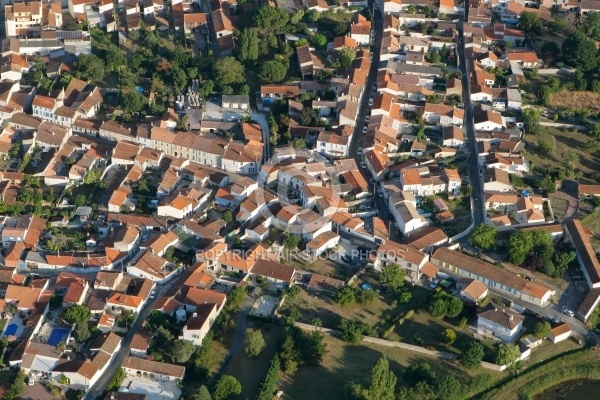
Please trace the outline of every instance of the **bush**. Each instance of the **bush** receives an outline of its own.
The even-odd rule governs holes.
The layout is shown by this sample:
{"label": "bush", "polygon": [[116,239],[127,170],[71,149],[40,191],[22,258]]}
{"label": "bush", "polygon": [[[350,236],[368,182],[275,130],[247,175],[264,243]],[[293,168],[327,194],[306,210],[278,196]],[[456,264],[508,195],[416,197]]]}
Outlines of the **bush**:
{"label": "bush", "polygon": [[246,353],[250,357],[257,357],[265,349],[266,345],[264,338],[261,331],[253,329],[246,329],[245,348]]}
{"label": "bush", "polygon": [[441,336],[444,343],[449,345],[453,344],[457,337],[457,335],[455,331],[451,329],[446,329],[442,332]]}
{"label": "bush", "polygon": [[462,317],[458,324],[458,328],[461,329],[462,329],[466,326],[467,322],[467,318],[466,317]]}

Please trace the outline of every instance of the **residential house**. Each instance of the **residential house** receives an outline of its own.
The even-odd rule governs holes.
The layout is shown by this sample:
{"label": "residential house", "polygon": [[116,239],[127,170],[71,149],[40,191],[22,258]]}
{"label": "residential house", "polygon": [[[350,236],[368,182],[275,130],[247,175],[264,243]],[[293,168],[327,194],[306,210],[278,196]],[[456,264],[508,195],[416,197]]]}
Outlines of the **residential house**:
{"label": "residential house", "polygon": [[405,280],[415,283],[421,278],[423,266],[427,263],[428,256],[410,245],[400,244],[392,241],[388,241],[377,248],[377,254],[374,263],[374,268],[379,271],[389,264],[396,264],[406,271]]}
{"label": "residential house", "polygon": [[523,301],[540,306],[548,305],[555,291],[539,282],[531,282],[520,276],[499,268],[489,263],[474,258],[454,250],[443,248],[438,248],[431,257],[431,262],[438,267],[446,269],[462,277],[476,279],[483,283],[493,290]]}
{"label": "residential house", "polygon": [[470,302],[477,303],[485,298],[488,294],[488,287],[484,284],[479,281],[480,280],[465,278],[461,278],[458,282],[456,286],[457,290],[459,290],[460,296]]}
{"label": "residential house", "polygon": [[307,290],[318,293],[325,292],[329,294],[335,294],[339,290],[345,286],[345,282],[337,279],[317,274],[312,274],[306,287]]}
{"label": "residential house", "polygon": [[501,309],[494,308],[478,314],[477,317],[477,329],[484,332],[491,334],[507,343],[513,343],[517,338],[523,328],[524,316]]}
{"label": "residential house", "polygon": [[600,263],[593,246],[590,241],[588,232],[583,227],[580,221],[576,219],[572,219],[565,223],[565,232],[566,236],[575,248],[577,255],[577,259],[583,274],[588,284],[591,289],[600,288]]}
{"label": "residential house", "polygon": [[179,339],[190,341],[196,346],[201,346],[205,336],[207,334],[217,318],[221,310],[216,303],[206,303],[204,304],[199,304],[195,309],[190,318],[185,323],[179,336]]}
{"label": "residential house", "polygon": [[180,272],[174,264],[166,260],[159,255],[152,252],[149,248],[148,250],[142,250],[136,255],[127,269],[127,273],[130,275],[148,279],[154,282],[162,283],[170,280]]}
{"label": "residential house", "polygon": [[185,367],[177,365],[153,361],[135,357],[125,357],[121,366],[122,369],[128,374],[135,376],[143,376],[158,382],[163,381],[182,381],[185,374]]}

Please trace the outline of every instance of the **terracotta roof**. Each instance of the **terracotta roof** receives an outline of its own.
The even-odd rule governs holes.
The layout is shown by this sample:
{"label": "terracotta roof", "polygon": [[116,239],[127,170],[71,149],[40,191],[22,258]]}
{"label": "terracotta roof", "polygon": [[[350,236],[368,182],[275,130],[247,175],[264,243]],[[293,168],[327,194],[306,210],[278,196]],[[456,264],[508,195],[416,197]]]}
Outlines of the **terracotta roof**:
{"label": "terracotta roof", "polygon": [[557,336],[567,333],[572,331],[571,327],[566,323],[563,323],[559,325],[552,329],[552,335],[556,337]]}
{"label": "terracotta roof", "polygon": [[405,261],[418,265],[422,265],[423,260],[427,258],[426,254],[409,245],[401,244],[391,241],[386,241],[385,243],[379,246],[378,251],[379,255],[394,254],[403,254]]}
{"label": "terracotta roof", "polygon": [[531,282],[517,275],[497,267],[489,263],[474,258],[456,251],[445,248],[438,248],[431,257],[432,261],[440,261],[455,266],[459,267],[464,270],[514,289],[518,290],[535,298],[541,299],[549,292],[553,290],[538,282]]}
{"label": "terracotta roof", "polygon": [[129,348],[136,350],[146,351],[149,346],[154,333],[145,329],[141,329],[141,330],[135,333],[132,339]]}
{"label": "terracotta roof", "polygon": [[581,260],[581,264],[585,269],[590,280],[593,285],[597,285],[600,284],[600,263],[585,231],[580,221],[575,219],[566,222],[565,226],[573,244]]}
{"label": "terracotta roof", "polygon": [[132,357],[125,357],[125,358],[122,364],[122,368],[152,373],[183,379],[185,371],[185,367],[171,364],[153,361]]}
{"label": "terracotta roof", "polygon": [[462,291],[470,297],[474,299],[479,300],[488,290],[487,286],[479,281],[474,279],[464,287]]}
{"label": "terracotta roof", "polygon": [[107,333],[101,333],[91,345],[89,349],[93,351],[98,350],[108,353],[110,356],[115,352],[121,341],[121,337],[112,332]]}
{"label": "terracotta roof", "polygon": [[591,185],[579,184],[578,187],[578,193],[581,195],[591,195],[600,196],[600,185]]}
{"label": "terracotta roof", "polygon": [[107,304],[112,304],[112,305],[129,307],[136,308],[142,303],[144,299],[140,297],[136,296],[132,296],[120,293],[116,293],[107,300]]}
{"label": "terracotta roof", "polygon": [[218,308],[217,304],[210,303],[198,305],[193,314],[188,320],[185,325],[185,329],[190,330],[201,330],[205,326],[206,322],[210,322],[209,319],[210,315],[216,307]]}
{"label": "terracotta roof", "polygon": [[149,251],[145,250],[142,255],[135,259],[135,261],[131,263],[131,266],[139,269],[147,273],[159,278],[165,278],[172,274],[175,271],[169,271],[165,268],[171,264],[163,258]]}
{"label": "terracotta roof", "polygon": [[91,380],[98,371],[98,369],[92,362],[85,360],[72,360],[61,364],[60,362],[53,370],[53,372],[63,372],[76,373],[90,380]]}
{"label": "terracotta roof", "polygon": [[144,245],[150,248],[154,253],[158,253],[166,250],[168,246],[172,245],[172,243],[178,241],[178,236],[170,230],[166,232],[158,235],[156,235],[151,239],[150,243],[144,243]]}
{"label": "terracotta roof", "polygon": [[18,309],[34,309],[38,300],[40,297],[42,290],[41,288],[35,288],[20,286],[9,284],[6,293],[5,298],[7,302],[15,303]]}
{"label": "terracotta roof", "polygon": [[212,290],[197,288],[190,288],[187,293],[184,300],[184,304],[193,305],[197,306],[201,304],[208,303],[213,303],[219,305],[219,308],[225,303],[226,299],[226,295],[220,292]]}
{"label": "terracotta roof", "polygon": [[430,226],[426,226],[410,236],[408,239],[407,244],[409,244],[420,250],[422,250],[428,247],[447,241],[448,237],[441,229]]}

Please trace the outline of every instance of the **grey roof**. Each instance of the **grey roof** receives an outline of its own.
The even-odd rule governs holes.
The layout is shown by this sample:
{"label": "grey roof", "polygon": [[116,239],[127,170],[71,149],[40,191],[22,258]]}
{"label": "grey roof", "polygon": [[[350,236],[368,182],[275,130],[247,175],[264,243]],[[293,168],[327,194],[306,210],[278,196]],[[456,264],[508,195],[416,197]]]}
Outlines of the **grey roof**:
{"label": "grey roof", "polygon": [[26,256],[25,261],[28,262],[37,263],[41,263],[45,264],[46,263],[45,254],[42,252],[38,252],[30,251]]}
{"label": "grey roof", "polygon": [[403,73],[416,73],[423,74],[438,75],[442,76],[442,71],[440,68],[420,65],[402,64],[397,64],[396,68],[396,72]]}
{"label": "grey roof", "polygon": [[249,96],[247,95],[223,95],[222,97],[222,101],[223,103],[227,102],[234,103],[249,103]]}

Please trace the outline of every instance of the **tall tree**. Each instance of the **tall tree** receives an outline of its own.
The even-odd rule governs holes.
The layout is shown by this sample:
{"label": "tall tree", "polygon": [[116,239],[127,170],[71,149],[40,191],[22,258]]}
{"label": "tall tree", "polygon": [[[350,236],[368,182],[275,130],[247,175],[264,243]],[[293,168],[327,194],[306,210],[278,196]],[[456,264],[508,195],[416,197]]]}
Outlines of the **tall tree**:
{"label": "tall tree", "polygon": [[287,71],[286,66],[280,62],[275,60],[270,60],[262,64],[261,69],[259,74],[259,78],[264,82],[269,83],[276,83],[280,82],[285,78]]}
{"label": "tall tree", "polygon": [[77,59],[74,64],[75,76],[78,78],[94,82],[102,82],[106,74],[106,69],[104,60],[93,54],[81,54]]}
{"label": "tall tree", "polygon": [[350,66],[354,60],[356,56],[356,53],[352,48],[348,47],[343,47],[340,51],[338,55],[338,60],[341,68],[346,68]]}
{"label": "tall tree", "polygon": [[258,59],[259,53],[258,36],[256,28],[245,28],[242,32],[241,36],[240,51],[239,55],[240,61],[245,62],[254,62]]}
{"label": "tall tree", "polygon": [[480,366],[484,355],[484,349],[482,344],[476,340],[472,340],[467,349],[463,354],[461,362],[467,369],[474,369]]}
{"label": "tall tree", "polygon": [[598,50],[597,49],[594,41],[586,36],[586,34],[581,30],[577,30],[570,34],[564,41],[562,45],[562,51],[565,62],[573,67],[580,68],[584,71],[593,71],[598,66],[599,60]]}
{"label": "tall tree", "polygon": [[487,224],[481,224],[473,229],[470,235],[469,241],[472,245],[485,251],[489,250],[496,246],[498,239],[497,232],[494,226]]}
{"label": "tall tree", "polygon": [[289,14],[282,8],[269,6],[265,7],[261,7],[254,17],[254,24],[261,32],[273,35],[281,34],[285,32],[285,29],[289,20]]}
{"label": "tall tree", "polygon": [[404,284],[405,272],[399,265],[394,263],[391,263],[383,267],[379,277],[379,281],[393,290],[396,290]]}
{"label": "tall tree", "polygon": [[234,395],[239,395],[242,389],[240,384],[238,380],[234,377],[230,375],[223,375],[216,383],[213,392],[213,400],[224,400]]}
{"label": "tall tree", "polygon": [[519,19],[519,27],[526,32],[529,37],[533,36],[534,37],[541,34],[543,30],[542,22],[540,16],[536,12],[525,11],[520,14]]}
{"label": "tall tree", "polygon": [[395,388],[397,379],[393,372],[389,368],[389,363],[386,357],[381,357],[374,366],[371,373],[371,382],[366,392],[367,396],[364,396],[370,400],[394,400],[395,396]]}
{"label": "tall tree", "polygon": [[495,358],[496,364],[510,366],[516,362],[520,356],[520,351],[518,345],[506,344],[499,344]]}
{"label": "tall tree", "polygon": [[257,357],[265,349],[266,345],[263,335],[261,331],[257,329],[252,329],[248,328],[246,331],[246,336],[244,344],[245,350],[247,355],[251,357]]}
{"label": "tall tree", "polygon": [[214,67],[215,78],[220,85],[225,86],[233,84],[245,82],[245,73],[244,66],[238,61],[233,57],[230,56],[219,59],[215,64]]}

